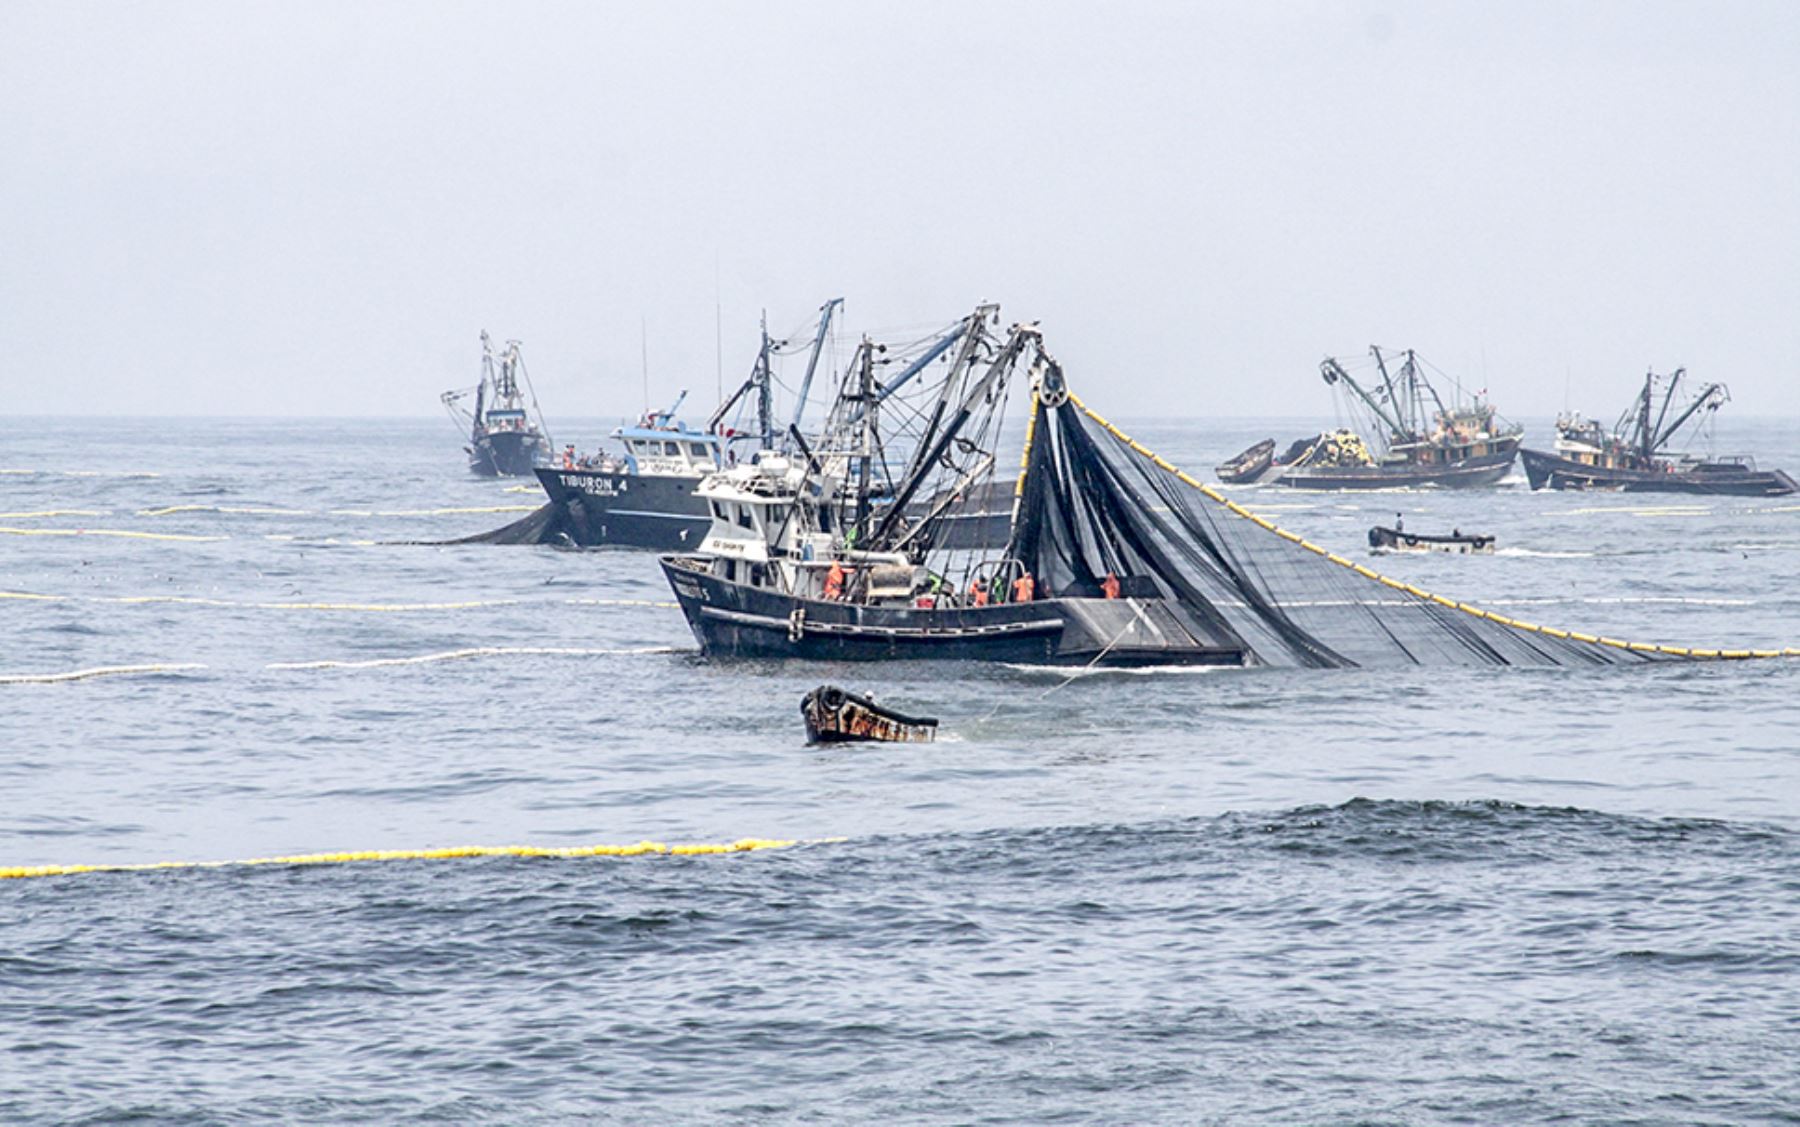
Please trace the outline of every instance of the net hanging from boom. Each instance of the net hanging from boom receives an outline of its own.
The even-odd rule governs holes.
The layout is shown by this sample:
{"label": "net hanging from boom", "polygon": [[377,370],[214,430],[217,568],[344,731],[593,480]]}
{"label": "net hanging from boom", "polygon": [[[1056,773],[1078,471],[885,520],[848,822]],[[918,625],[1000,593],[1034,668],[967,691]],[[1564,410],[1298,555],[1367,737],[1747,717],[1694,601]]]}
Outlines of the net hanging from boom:
{"label": "net hanging from boom", "polygon": [[1252,513],[1147,450],[1051,380],[1035,395],[1009,556],[1034,575],[1043,594],[1097,597],[1108,573],[1119,578],[1124,597],[1162,598],[1195,634],[1243,644],[1256,664],[1303,667],[1498,665],[1596,666],[1699,658],[1800,656],[1800,650],[1712,651],[1626,642],[1529,624],[1419,590],[1317,547]]}

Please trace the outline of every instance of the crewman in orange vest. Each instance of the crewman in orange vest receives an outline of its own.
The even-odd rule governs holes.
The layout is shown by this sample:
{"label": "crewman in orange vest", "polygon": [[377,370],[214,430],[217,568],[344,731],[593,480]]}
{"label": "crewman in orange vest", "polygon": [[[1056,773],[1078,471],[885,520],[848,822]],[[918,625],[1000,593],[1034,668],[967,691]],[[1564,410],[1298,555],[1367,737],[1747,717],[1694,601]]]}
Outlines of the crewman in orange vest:
{"label": "crewman in orange vest", "polygon": [[574,469],[576,460],[575,455],[575,447],[572,443],[565,447],[562,462],[562,468],[569,470]]}
{"label": "crewman in orange vest", "polygon": [[971,580],[969,588],[969,593],[972,605],[976,607],[984,607],[989,605],[990,597],[987,585],[979,579]]}
{"label": "crewman in orange vest", "polygon": [[835,601],[842,598],[846,572],[840,561],[833,560],[827,573],[824,585],[824,598],[829,601]]}
{"label": "crewman in orange vest", "polygon": [[1121,587],[1120,582],[1116,574],[1109,572],[1102,581],[1101,586],[1104,597],[1110,600],[1114,600],[1120,597]]}
{"label": "crewman in orange vest", "polygon": [[1020,575],[1012,584],[1013,601],[1017,603],[1028,603],[1034,600],[1035,592],[1035,579],[1027,572]]}

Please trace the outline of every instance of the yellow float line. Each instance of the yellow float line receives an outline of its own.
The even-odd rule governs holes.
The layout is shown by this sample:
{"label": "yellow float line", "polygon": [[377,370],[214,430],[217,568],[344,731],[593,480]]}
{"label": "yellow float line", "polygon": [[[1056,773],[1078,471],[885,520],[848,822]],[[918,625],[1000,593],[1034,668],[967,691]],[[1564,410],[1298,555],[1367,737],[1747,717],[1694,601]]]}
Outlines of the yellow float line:
{"label": "yellow float line", "polygon": [[1090,418],[1126,446],[1233,513],[1329,561],[1386,586],[1420,599],[1519,631],[1617,649],[1693,658],[1737,660],[1755,658],[1800,657],[1800,647],[1772,650],[1736,650],[1704,649],[1632,642],[1546,627],[1518,620],[1422,590],[1416,586],[1395,580],[1320,547],[1256,514],[1189,475],[1134,440],[1070,392],[1070,400]]}
{"label": "yellow float line", "polygon": [[0,684],[49,684],[75,681],[106,676],[172,672],[205,669],[206,665],[194,663],[173,663],[124,666],[98,667],[53,674],[18,674],[0,675]]}
{"label": "yellow float line", "polygon": [[[793,839],[744,838],[733,842],[669,845],[648,840],[626,845],[596,845],[565,847],[507,846],[471,846],[416,850],[384,850],[303,854],[229,861],[170,861],[143,863],[50,865],[0,868],[0,880],[74,875],[87,873],[134,872],[179,869],[209,869],[274,865],[297,866],[386,861],[442,860],[491,857],[547,858],[556,859],[598,857],[679,856],[726,854],[788,848],[803,843]],[[819,839],[823,841],[840,841],[844,839]]]}
{"label": "yellow float line", "polygon": [[31,529],[8,527],[0,527],[0,534],[27,536],[94,536],[172,541],[213,542],[225,540],[230,537],[146,532],[123,530],[77,529]]}

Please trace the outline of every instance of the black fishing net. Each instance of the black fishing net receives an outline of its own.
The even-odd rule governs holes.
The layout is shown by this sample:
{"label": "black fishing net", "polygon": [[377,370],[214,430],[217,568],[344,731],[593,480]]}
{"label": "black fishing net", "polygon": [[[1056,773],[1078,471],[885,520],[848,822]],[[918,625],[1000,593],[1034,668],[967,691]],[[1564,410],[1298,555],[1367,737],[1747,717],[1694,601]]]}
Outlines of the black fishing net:
{"label": "black fishing net", "polygon": [[1242,643],[1261,664],[1314,667],[1396,665],[1599,665],[1679,658],[1689,651],[1624,643],[1520,624],[1386,580],[1351,561],[1330,556],[1248,512],[1145,450],[1070,396],[1058,394],[1036,404],[1018,519],[1008,554],[1034,573],[1044,594],[1098,596],[1109,573],[1118,578],[1123,596],[1162,597],[1180,610],[1197,634]]}

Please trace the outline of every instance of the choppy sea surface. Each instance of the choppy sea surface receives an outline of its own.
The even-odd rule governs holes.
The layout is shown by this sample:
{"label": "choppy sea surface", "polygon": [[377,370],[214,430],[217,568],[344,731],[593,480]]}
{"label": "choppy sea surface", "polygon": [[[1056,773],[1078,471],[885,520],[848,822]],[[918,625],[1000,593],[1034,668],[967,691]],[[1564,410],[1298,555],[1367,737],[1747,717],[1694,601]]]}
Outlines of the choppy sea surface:
{"label": "choppy sea surface", "polygon": [[[497,527],[539,503],[535,485],[469,478],[449,424],[421,421],[15,420],[0,444],[0,677],[158,664],[164,671],[0,684],[0,866],[234,859],[344,850],[795,839],[794,848],[727,855],[433,860],[161,870],[0,881],[0,1122],[408,1122],[1793,1123],[1800,1108],[1800,659],[1589,670],[1230,671],[1091,674],[965,665],[827,666],[702,660],[648,553],[419,544]],[[1420,586],[1537,622],[1650,642],[1725,648],[1800,646],[1800,500],[1532,494],[1520,477],[1492,491],[1309,495],[1257,487],[1232,494],[1288,528]],[[822,749],[804,744],[798,698],[828,680],[943,719],[938,744]],[[1199,475],[1257,439],[1298,437],[1298,421],[1123,421],[1137,439]],[[1363,536],[1399,511],[1410,529],[1493,532],[1499,555],[1369,558]],[[1800,420],[1726,420],[1718,446],[1800,471]],[[562,428],[592,447],[600,426]]]}

